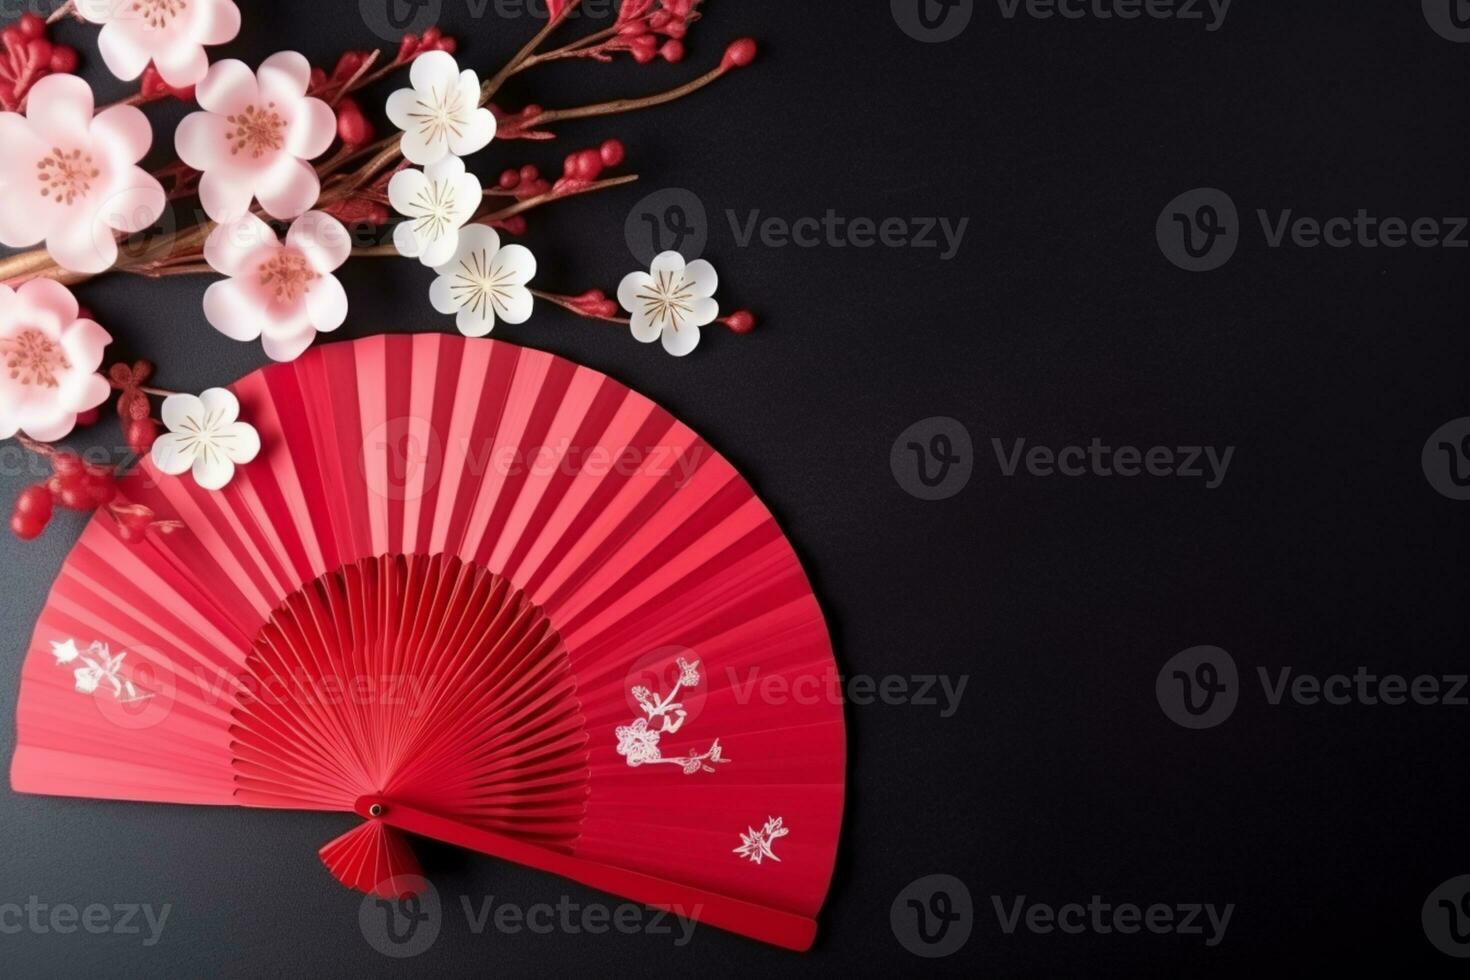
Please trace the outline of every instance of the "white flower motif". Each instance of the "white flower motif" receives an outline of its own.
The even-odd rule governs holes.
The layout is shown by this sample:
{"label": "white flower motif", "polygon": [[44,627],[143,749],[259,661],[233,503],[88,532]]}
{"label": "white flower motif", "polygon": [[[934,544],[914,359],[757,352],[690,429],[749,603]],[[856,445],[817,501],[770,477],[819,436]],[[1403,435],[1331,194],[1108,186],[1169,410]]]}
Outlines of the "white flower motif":
{"label": "white flower motif", "polygon": [[454,57],[442,50],[421,54],[413,63],[410,76],[412,88],[395,91],[388,99],[386,109],[388,117],[404,134],[401,143],[403,155],[412,163],[423,167],[435,163],[449,155],[468,156],[490,144],[497,130],[496,120],[489,108],[480,108],[480,82],[475,72],[468,70],[461,72]]}
{"label": "white flower motif", "polygon": [[444,265],[454,258],[459,248],[460,230],[474,214],[482,201],[482,185],[475,175],[467,173],[463,160],[450,155],[423,170],[405,169],[394,175],[389,185],[389,199],[396,211],[409,218],[395,228],[394,243],[401,255],[420,260],[423,265],[434,268]]}
{"label": "white flower motif", "polygon": [[649,729],[646,719],[639,718],[628,726],[620,726],[615,729],[615,734],[618,740],[617,753],[627,758],[629,767],[636,767],[645,763],[661,761],[661,751],[658,746],[660,734]]}
{"label": "white flower motif", "polygon": [[69,639],[63,643],[52,641],[52,653],[56,657],[58,665],[64,665],[75,661],[80,655],[74,639]]}
{"label": "white flower motif", "polygon": [[492,331],[497,319],[514,324],[524,323],[532,313],[533,297],[526,285],[536,272],[536,260],[529,250],[517,243],[502,247],[497,232],[486,225],[474,224],[463,229],[459,236],[458,250],[452,260],[438,267],[438,277],[431,286],[430,300],[436,310],[444,314],[457,314],[457,328],[467,337],[483,337]]}
{"label": "white flower motif", "polygon": [[679,657],[675,659],[680,669],[680,685],[687,687],[698,686],[701,680],[698,668],[701,661],[695,660],[691,662]]}
{"label": "white flower motif", "polygon": [[215,388],[204,391],[201,395],[178,394],[169,396],[162,405],[162,420],[169,431],[157,439],[151,451],[152,460],[160,471],[169,475],[179,475],[190,469],[198,485],[207,490],[218,490],[228,484],[234,475],[236,466],[248,463],[256,457],[261,447],[259,435],[253,426],[238,421],[239,404],[234,394],[225,389]]}
{"label": "white flower motif", "polygon": [[774,841],[789,834],[790,830],[783,826],[783,818],[775,817],[767,820],[762,829],[748,828],[748,833],[740,833],[742,844],[732,851],[758,865],[766,858],[779,862],[780,858],[771,850]]}
{"label": "white flower motif", "polygon": [[204,297],[204,317],[220,332],[233,339],[246,342],[261,338],[266,355],[277,361],[292,361],[308,348],[318,333],[336,330],[346,319],[349,301],[334,273],[351,256],[351,236],[339,221],[323,212],[311,211],[295,220],[282,243],[272,228],[253,214],[215,228],[206,242],[204,256],[211,267],[230,278],[210,286]]}
{"label": "white flower motif", "polygon": [[713,298],[718,286],[718,275],[708,261],[698,260],[686,264],[680,252],[668,251],[655,256],[650,273],[634,272],[623,278],[618,291],[619,302],[631,315],[631,328],[634,338],[646,344],[661,338],[666,351],[675,356],[684,356],[694,350],[700,339],[700,328],[715,320],[719,313],[719,305]]}
{"label": "white flower motif", "polygon": [[110,72],[126,82],[140,77],[151,59],[166,84],[180,89],[197,83],[204,77],[210,65],[204,47],[227,43],[235,38],[241,26],[241,14],[234,0],[76,0],[75,13],[88,22],[103,25],[98,37],[98,48]]}

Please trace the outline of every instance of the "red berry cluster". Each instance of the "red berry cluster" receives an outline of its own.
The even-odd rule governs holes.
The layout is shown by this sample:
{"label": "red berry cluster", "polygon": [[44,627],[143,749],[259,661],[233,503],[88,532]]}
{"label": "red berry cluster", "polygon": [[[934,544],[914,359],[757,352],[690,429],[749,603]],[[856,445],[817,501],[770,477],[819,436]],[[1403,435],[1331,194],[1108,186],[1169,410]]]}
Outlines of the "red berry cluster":
{"label": "red berry cluster", "polygon": [[616,38],[604,46],[607,51],[625,50],[641,65],[660,58],[670,63],[679,63],[685,56],[684,39],[691,24],[699,18],[698,6],[702,0],[624,0],[619,13]]}
{"label": "red berry cluster", "polygon": [[409,33],[403,36],[395,63],[400,64],[407,63],[419,55],[429,51],[442,51],[449,54],[454,54],[458,48],[455,37],[444,35],[438,27],[429,27],[420,35]]}
{"label": "red berry cluster", "polygon": [[617,302],[608,298],[601,289],[592,289],[578,296],[569,298],[568,304],[581,314],[585,316],[607,319],[615,318],[618,314],[620,308]]}
{"label": "red berry cluster", "polygon": [[337,106],[337,132],[344,146],[350,148],[357,148],[373,142],[375,138],[375,129],[355,99],[348,97],[342,97]]}
{"label": "red berry cluster", "polygon": [[520,200],[539,196],[553,191],[558,192],[596,181],[605,169],[621,165],[626,157],[626,149],[620,140],[610,139],[598,146],[570,153],[564,160],[562,176],[553,184],[544,177],[536,166],[528,164],[518,169],[506,169],[498,179],[498,188]]}
{"label": "red berry cluster", "polygon": [[87,463],[77,454],[66,451],[56,451],[48,455],[53,473],[45,482],[26,488],[17,499],[11,518],[11,531],[22,540],[33,540],[43,532],[53,517],[56,503],[67,509],[89,511],[109,505],[117,494],[116,476],[111,468]]}
{"label": "red berry cluster", "polygon": [[77,52],[69,46],[54,44],[48,39],[46,21],[34,12],[27,12],[17,22],[0,31],[0,42],[5,50],[0,55],[0,107],[7,111],[19,111],[33,85],[48,74],[75,72],[79,63]]}

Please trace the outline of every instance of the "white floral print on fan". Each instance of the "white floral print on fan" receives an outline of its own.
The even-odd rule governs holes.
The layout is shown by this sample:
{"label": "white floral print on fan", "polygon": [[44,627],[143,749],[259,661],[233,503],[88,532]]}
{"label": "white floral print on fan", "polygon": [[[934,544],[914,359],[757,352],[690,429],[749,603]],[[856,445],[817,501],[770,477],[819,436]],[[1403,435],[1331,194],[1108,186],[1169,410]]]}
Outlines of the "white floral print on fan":
{"label": "white floral print on fan", "polygon": [[[671,764],[680,766],[685,775],[715,771],[715,765],[731,762],[723,757],[721,744],[717,738],[706,752],[664,758],[659,742],[662,734],[672,734],[679,731],[687,717],[687,712],[675,699],[682,689],[695,687],[700,683],[699,660],[691,662],[677,657],[681,675],[668,695],[660,699],[647,688],[640,685],[632,688],[631,693],[647,716],[636,719],[628,725],[616,727],[617,752],[626,758],[630,768],[648,764]],[[649,723],[660,723],[656,730]]]}
{"label": "white floral print on fan", "polygon": [[743,843],[732,851],[758,865],[766,858],[780,862],[780,858],[774,853],[772,846],[775,840],[788,835],[790,831],[783,824],[783,817],[769,817],[762,829],[748,828],[748,832],[739,834]]}
{"label": "white floral print on fan", "polygon": [[114,699],[121,703],[132,703],[153,698],[153,694],[141,691],[131,681],[121,676],[122,663],[127,655],[125,651],[112,656],[107,644],[95,641],[89,645],[85,652],[78,649],[74,638],[63,642],[52,642],[52,652],[56,659],[57,666],[68,666],[79,660],[85,665],[74,669],[76,692],[88,695],[96,695],[105,680],[111,689]]}

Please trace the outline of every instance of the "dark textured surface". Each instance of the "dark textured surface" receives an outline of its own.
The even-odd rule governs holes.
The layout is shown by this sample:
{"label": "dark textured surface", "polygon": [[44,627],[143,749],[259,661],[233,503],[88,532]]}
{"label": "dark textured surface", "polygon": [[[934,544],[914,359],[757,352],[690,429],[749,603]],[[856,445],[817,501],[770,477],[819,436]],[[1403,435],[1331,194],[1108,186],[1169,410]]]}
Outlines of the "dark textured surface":
{"label": "dark textured surface", "polygon": [[[918,45],[897,28],[886,3],[712,1],[682,67],[569,65],[519,78],[506,101],[564,105],[662,88],[717,60],[725,39],[751,32],[765,43],[760,66],[690,100],[648,115],[567,125],[554,145],[496,144],[473,162],[483,174],[529,159],[554,167],[566,148],[620,135],[644,183],[536,214],[530,235],[544,289],[610,288],[631,268],[622,229],[632,203],[661,186],[686,186],[706,203],[723,302],[763,314],[756,336],[715,335],[682,363],[617,331],[547,310],[495,334],[603,369],[669,407],[732,458],[788,527],[830,616],[841,666],[854,674],[970,674],[958,713],[916,706],[849,706],[852,755],[847,831],[817,950],[803,959],[705,929],[685,949],[658,935],[472,934],[458,903],[597,901],[591,892],[449,848],[421,847],[448,912],[431,950],[401,963],[379,955],[358,930],[358,902],[322,872],[313,851],[354,822],[346,817],[22,797],[0,790],[0,903],[169,903],[163,937],[0,933],[0,970],[11,976],[794,975],[980,969],[988,976],[1202,976],[1359,966],[1425,977],[1459,966],[1425,941],[1419,907],[1439,882],[1470,870],[1465,820],[1464,707],[1269,706],[1254,668],[1444,674],[1466,670],[1466,535],[1470,506],[1436,495],[1420,472],[1420,447],[1442,422],[1467,414],[1466,250],[1267,249],[1253,210],[1440,217],[1470,213],[1465,162],[1470,49],[1436,37],[1414,3],[1238,0],[1221,31],[1174,21],[1005,20],[988,0],[958,41]],[[125,350],[156,359],[164,385],[194,391],[262,365],[260,349],[221,338],[200,317],[204,279],[155,283],[116,277],[78,289]],[[1060,445],[1096,437],[1113,444],[1237,446],[1227,480],[1212,492],[1189,480],[999,478],[990,438]],[[1004,934],[990,896],[1060,904],[1097,895],[1111,902],[1236,904],[1227,935],[1212,949],[1199,936]],[[933,250],[738,247],[725,211],[820,217],[830,208],[851,216],[971,218],[960,255],[943,263]],[[15,685],[30,628],[80,522],[68,518],[36,544],[0,543],[4,652],[0,665],[0,755],[10,756]],[[321,62],[375,41],[352,0],[252,0],[243,36],[224,52],[253,62],[288,45]],[[1174,195],[1204,184],[1228,189],[1246,217],[1247,238],[1224,270],[1191,276],[1165,262],[1154,240],[1155,217]],[[1233,719],[1211,732],[1176,728],[1155,703],[1154,677],[1170,655],[1200,643],[1227,648],[1250,679]],[[958,417],[977,442],[977,475],[959,497],[928,504],[903,493],[889,472],[889,446],[904,427],[935,414]],[[894,939],[888,907],[903,886],[930,872],[958,875],[974,895],[979,920],[967,947],[945,960],[917,960]],[[406,261],[359,260],[343,276],[354,309],[345,336],[451,327],[427,305],[428,272]],[[535,27],[526,18],[472,19],[481,4],[444,0],[443,23],[479,70],[497,66]],[[68,26],[99,89],[120,92],[93,55],[91,30]],[[8,458],[0,496],[7,504],[25,481]]]}

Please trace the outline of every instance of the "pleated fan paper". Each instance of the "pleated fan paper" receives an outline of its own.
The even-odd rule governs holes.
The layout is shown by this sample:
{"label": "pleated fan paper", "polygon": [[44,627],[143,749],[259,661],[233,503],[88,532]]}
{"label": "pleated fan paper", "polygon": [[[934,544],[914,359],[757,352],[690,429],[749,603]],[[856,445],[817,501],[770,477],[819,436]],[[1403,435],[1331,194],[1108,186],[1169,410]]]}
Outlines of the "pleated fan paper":
{"label": "pleated fan paper", "polygon": [[320,850],[325,867],[351,888],[392,898],[422,888],[409,832],[480,850],[789,948],[807,948],[833,869],[843,804],[846,735],[840,706],[825,696],[836,670],[825,622],[795,553],[768,511],[725,459],[663,409],[608,377],[555,356],[495,341],[419,334],[328,345],[246,377],[232,387],[265,448],[218,493],[142,466],[121,482],[121,496],[183,526],[139,543],[123,542],[109,517],[94,518],[63,566],[35,630],[22,673],[11,784],[18,792],[111,799],[357,813],[367,818]]}

